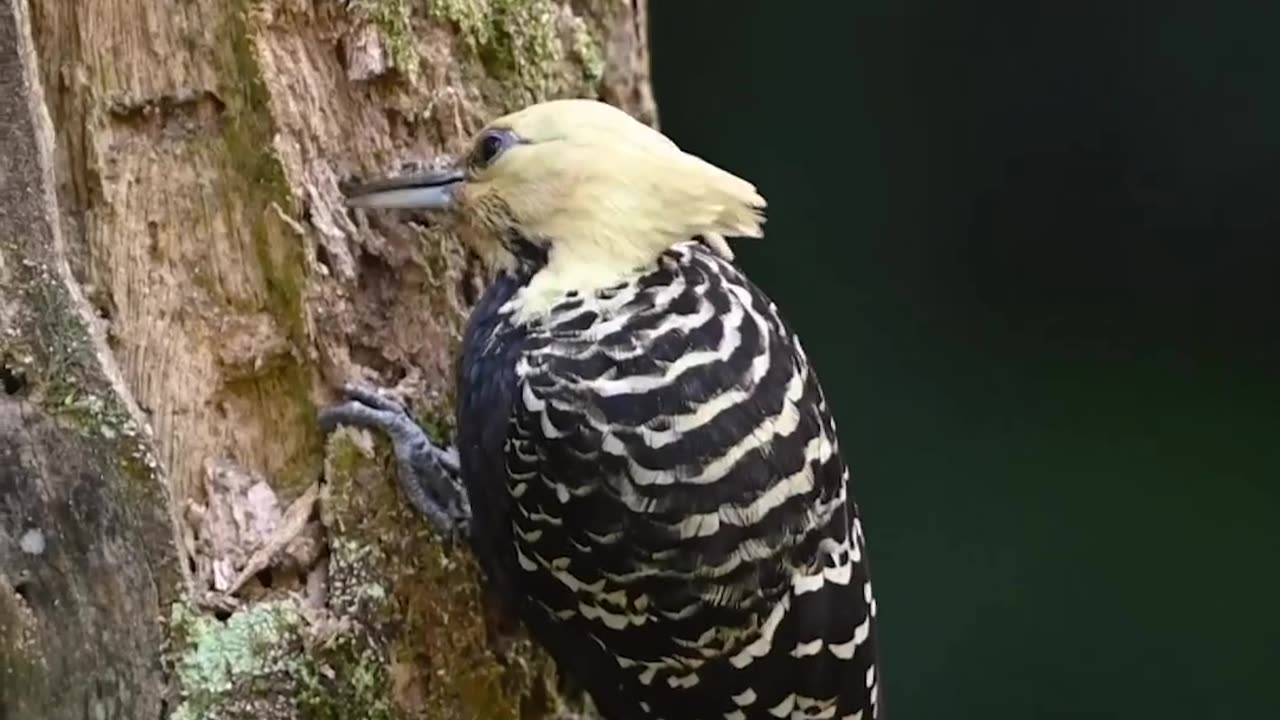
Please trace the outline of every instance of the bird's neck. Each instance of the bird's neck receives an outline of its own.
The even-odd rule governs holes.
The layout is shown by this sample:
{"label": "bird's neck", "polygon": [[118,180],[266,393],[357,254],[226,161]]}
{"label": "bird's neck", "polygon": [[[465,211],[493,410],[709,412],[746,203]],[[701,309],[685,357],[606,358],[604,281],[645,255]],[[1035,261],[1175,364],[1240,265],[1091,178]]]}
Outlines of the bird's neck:
{"label": "bird's neck", "polygon": [[586,243],[554,243],[539,264],[517,260],[513,273],[524,284],[505,306],[515,322],[532,322],[544,317],[559,303],[573,293],[587,295],[637,279],[654,268],[661,253],[656,249],[651,253],[621,253],[601,245]]}
{"label": "bird's neck", "polygon": [[518,277],[529,278],[546,267],[549,261],[549,249],[545,243],[541,243],[529,238],[515,230],[510,230],[503,245],[510,257],[509,264],[512,274]]}

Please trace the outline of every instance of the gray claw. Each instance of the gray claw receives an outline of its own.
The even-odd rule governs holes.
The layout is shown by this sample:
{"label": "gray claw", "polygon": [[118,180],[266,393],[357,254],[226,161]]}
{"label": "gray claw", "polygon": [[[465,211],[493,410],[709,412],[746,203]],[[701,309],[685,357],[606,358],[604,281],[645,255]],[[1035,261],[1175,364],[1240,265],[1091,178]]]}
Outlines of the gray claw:
{"label": "gray claw", "polygon": [[354,382],[343,385],[343,392],[346,397],[369,406],[375,409],[408,415],[406,408],[399,402],[385,395],[375,386]]}
{"label": "gray claw", "polygon": [[470,507],[465,489],[459,477],[458,455],[455,449],[441,449],[435,446],[401,404],[379,393],[376,388],[350,383],[343,390],[349,401],[322,409],[318,422],[326,434],[343,424],[383,432],[391,439],[397,460],[399,483],[411,505],[441,534],[450,537],[465,533],[470,517]]}

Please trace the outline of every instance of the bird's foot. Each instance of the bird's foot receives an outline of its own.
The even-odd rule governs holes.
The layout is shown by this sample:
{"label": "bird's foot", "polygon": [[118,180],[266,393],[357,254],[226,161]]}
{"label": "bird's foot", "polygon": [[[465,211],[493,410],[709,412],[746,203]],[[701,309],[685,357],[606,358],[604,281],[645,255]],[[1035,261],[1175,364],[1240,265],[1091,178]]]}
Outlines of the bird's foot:
{"label": "bird's foot", "polygon": [[451,538],[465,534],[470,517],[470,507],[466,491],[461,481],[458,456],[455,448],[443,449],[436,446],[400,403],[382,394],[377,388],[365,384],[349,383],[342,389],[347,401],[324,408],[320,413],[319,420],[322,431],[328,434],[341,425],[345,425],[384,432],[392,442],[398,465],[398,480],[409,502],[441,535]]}

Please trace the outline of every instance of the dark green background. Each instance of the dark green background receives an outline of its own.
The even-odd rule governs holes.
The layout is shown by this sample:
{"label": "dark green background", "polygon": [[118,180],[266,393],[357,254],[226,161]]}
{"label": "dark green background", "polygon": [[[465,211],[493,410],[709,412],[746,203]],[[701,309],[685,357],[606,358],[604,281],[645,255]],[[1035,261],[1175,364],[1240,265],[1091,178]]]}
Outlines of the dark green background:
{"label": "dark green background", "polygon": [[878,598],[889,706],[895,718],[1280,718],[1280,539],[1277,532],[1280,458],[1280,3],[1202,3],[1195,12],[1156,2],[699,2],[654,0],[651,20],[654,72],[663,129],[682,146],[756,182],[770,202],[766,240],[736,242],[743,263],[797,326],[833,400],[866,521]]}

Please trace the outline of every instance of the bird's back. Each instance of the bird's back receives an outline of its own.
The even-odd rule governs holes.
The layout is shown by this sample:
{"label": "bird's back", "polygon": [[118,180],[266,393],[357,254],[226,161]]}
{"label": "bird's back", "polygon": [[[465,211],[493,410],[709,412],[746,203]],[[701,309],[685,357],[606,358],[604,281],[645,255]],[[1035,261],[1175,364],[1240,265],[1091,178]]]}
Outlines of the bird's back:
{"label": "bird's back", "polygon": [[567,296],[542,320],[518,326],[508,323],[503,306],[519,288],[505,288],[472,323],[464,351],[459,423],[464,474],[484,542],[474,544],[485,568],[518,601],[524,621],[567,673],[588,689],[607,718],[725,719],[878,717],[874,611],[861,532],[831,417],[816,376],[775,306],[731,264],[696,241],[665,252],[656,270],[631,282],[584,296]]}

